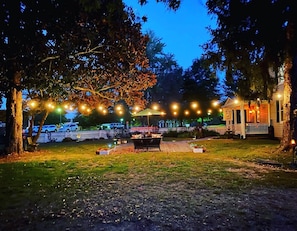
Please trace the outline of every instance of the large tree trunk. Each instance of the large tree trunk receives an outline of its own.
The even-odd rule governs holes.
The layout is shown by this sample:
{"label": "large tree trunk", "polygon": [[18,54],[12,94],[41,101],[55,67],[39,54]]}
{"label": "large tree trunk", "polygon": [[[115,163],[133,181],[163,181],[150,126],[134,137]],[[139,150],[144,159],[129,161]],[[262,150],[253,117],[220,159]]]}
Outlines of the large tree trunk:
{"label": "large tree trunk", "polygon": [[284,150],[286,149],[290,149],[290,142],[292,138],[292,130],[293,112],[292,108],[291,103],[294,102],[294,93],[292,87],[292,82],[294,82],[293,67],[293,59],[295,56],[296,52],[295,41],[294,43],[295,32],[294,28],[296,27],[294,25],[290,20],[286,29],[287,46],[285,64],[284,62],[285,67],[284,72],[284,101],[283,103],[284,107],[283,130],[283,134],[280,147]]}
{"label": "large tree trunk", "polygon": [[7,91],[6,96],[7,100],[6,105],[6,139],[5,146],[6,154],[14,153],[21,154],[23,151],[23,147],[22,124],[23,120],[22,105],[22,92],[20,88],[20,84],[21,74],[20,72],[14,72],[12,79],[12,83],[10,89]]}
{"label": "large tree trunk", "polygon": [[292,93],[291,76],[291,72],[293,64],[291,58],[287,58],[285,62],[284,84],[284,93],[283,106],[284,104],[283,111],[283,135],[281,141],[281,147],[283,150],[289,148],[290,142],[292,136],[291,131],[291,99]]}
{"label": "large tree trunk", "polygon": [[297,76],[296,69],[297,68],[296,63],[294,64],[293,60],[295,59],[296,61],[296,54],[294,59],[287,59],[285,64],[284,83],[284,110],[283,131],[283,135],[281,140],[281,144],[280,146],[282,150],[287,150],[291,148],[290,146],[290,142],[292,138],[296,138],[297,137],[293,137],[293,132],[295,128],[294,127],[294,120],[296,120],[296,114],[295,116],[293,111],[297,109],[297,87],[292,84],[296,84],[297,80]]}

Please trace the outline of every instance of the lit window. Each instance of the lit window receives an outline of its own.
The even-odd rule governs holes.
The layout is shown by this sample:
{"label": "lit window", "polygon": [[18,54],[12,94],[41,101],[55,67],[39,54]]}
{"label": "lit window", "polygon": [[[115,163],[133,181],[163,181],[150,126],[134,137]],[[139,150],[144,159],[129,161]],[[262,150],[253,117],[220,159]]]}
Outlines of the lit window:
{"label": "lit window", "polygon": [[276,114],[277,112],[276,116],[276,120],[278,123],[283,121],[283,101],[281,100],[277,100],[276,103]]}

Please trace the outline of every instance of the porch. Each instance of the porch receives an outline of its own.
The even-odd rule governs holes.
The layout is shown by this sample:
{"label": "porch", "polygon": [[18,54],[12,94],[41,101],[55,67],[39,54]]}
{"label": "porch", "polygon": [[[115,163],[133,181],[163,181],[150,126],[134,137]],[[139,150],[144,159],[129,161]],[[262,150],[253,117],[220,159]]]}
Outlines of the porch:
{"label": "porch", "polygon": [[[262,135],[269,134],[269,124],[264,124],[250,123],[246,123],[245,126],[245,134],[248,135]],[[241,134],[241,124],[234,124],[230,130],[233,131],[234,134]]]}
{"label": "porch", "polygon": [[271,126],[270,121],[271,123],[270,112],[270,105],[268,101],[262,100],[262,101],[258,99],[253,101],[243,101],[245,100],[240,101],[235,99],[233,100],[228,98],[226,102],[223,106],[223,118],[226,122],[226,131],[232,132],[233,134],[238,135],[242,138],[246,138],[246,135],[271,135]]}

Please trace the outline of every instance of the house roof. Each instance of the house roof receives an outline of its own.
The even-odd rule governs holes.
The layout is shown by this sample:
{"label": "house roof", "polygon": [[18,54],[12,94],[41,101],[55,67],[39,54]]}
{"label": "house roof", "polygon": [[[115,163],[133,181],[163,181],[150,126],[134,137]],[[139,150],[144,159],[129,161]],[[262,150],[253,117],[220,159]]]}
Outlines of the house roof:
{"label": "house roof", "polygon": [[232,99],[228,97],[225,103],[224,104],[223,106],[222,104],[222,108],[227,108],[233,106],[234,106],[234,100],[232,100]]}
{"label": "house roof", "polygon": [[[240,103],[239,105],[237,101],[236,103],[237,100],[236,99],[232,99],[228,97],[224,104],[223,104],[221,108],[233,108],[240,105]],[[266,103],[266,104],[270,102],[266,100],[257,101],[259,100],[250,100],[248,101],[243,101],[246,106],[246,104],[250,105],[251,103],[255,104],[255,103],[259,104],[257,103]]]}

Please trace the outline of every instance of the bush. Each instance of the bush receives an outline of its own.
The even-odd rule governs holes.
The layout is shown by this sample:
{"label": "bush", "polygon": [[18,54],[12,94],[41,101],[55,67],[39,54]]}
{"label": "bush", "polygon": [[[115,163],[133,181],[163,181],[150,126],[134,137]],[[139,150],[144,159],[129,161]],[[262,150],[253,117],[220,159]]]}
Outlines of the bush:
{"label": "bush", "polygon": [[177,139],[178,135],[178,132],[176,131],[170,130],[170,131],[163,133],[163,137],[176,137]]}
{"label": "bush", "polygon": [[193,138],[194,137],[194,133],[192,132],[185,131],[183,132],[178,133],[178,137],[181,138]]}
{"label": "bush", "polygon": [[61,141],[64,142],[68,142],[75,141],[70,137],[66,137]]}
{"label": "bush", "polygon": [[216,136],[220,136],[221,135],[217,132],[212,130],[206,130],[208,129],[204,130],[204,137]]}
{"label": "bush", "polygon": [[216,132],[211,130],[199,129],[198,128],[192,131],[184,131],[180,132],[174,131],[173,130],[163,133],[163,137],[167,137],[182,138],[197,138],[197,139],[205,137],[215,136],[219,136],[219,133]]}

